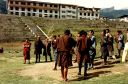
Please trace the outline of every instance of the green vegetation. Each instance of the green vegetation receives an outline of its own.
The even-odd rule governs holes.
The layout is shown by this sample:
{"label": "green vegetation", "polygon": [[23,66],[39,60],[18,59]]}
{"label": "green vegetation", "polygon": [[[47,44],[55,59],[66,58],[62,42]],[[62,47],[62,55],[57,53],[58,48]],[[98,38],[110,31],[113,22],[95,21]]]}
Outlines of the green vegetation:
{"label": "green vegetation", "polygon": [[[127,27],[128,29],[128,24],[125,22],[114,21],[106,20],[89,20],[85,19],[81,20],[62,20],[56,19],[58,20],[52,19],[47,19],[36,17],[22,17],[8,15],[0,15],[0,32],[1,36],[0,40],[3,41],[15,41],[20,40],[20,41],[27,37],[33,39],[35,39],[34,35],[30,32],[29,28],[26,28],[25,23],[38,35],[41,35],[39,36],[44,37],[42,33],[39,29],[37,29],[36,25],[40,26],[41,27],[43,31],[45,31],[48,36],[50,37],[54,35],[63,34],[63,31],[66,29],[70,29],[73,34],[74,38],[80,30],[84,30],[88,31],[92,29],[94,30],[97,38],[99,38],[102,30],[105,29],[109,28],[114,36],[116,32],[116,31],[120,29],[123,31],[125,31]],[[21,18],[24,20],[22,22]]]}

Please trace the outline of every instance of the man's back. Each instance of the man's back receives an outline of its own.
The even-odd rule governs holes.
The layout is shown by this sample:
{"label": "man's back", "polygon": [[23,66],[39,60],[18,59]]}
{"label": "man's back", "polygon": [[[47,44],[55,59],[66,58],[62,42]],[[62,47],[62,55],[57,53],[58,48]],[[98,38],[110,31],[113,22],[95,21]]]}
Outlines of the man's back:
{"label": "man's back", "polygon": [[57,47],[58,51],[69,51],[70,49],[70,45],[71,41],[70,43],[70,37],[67,35],[63,35],[65,36],[60,37],[57,42]]}

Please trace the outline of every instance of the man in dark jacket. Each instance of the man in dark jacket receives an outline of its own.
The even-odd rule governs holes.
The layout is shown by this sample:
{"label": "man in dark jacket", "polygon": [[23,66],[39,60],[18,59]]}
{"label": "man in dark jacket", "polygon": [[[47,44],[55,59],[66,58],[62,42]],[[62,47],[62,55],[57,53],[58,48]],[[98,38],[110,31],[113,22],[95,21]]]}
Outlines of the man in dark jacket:
{"label": "man in dark jacket", "polygon": [[35,51],[34,52],[36,55],[36,59],[35,63],[41,62],[40,61],[40,54],[42,54],[42,48],[44,48],[44,45],[41,40],[39,36],[38,35],[36,42],[35,40],[34,48],[35,46]]}
{"label": "man in dark jacket", "polygon": [[86,80],[87,74],[87,63],[91,62],[90,61],[89,53],[89,49],[91,45],[91,43],[90,45],[91,41],[87,36],[87,31],[86,33],[84,30],[80,31],[80,36],[77,41],[77,51],[78,49],[77,58],[79,70],[78,75],[82,75],[81,74],[82,63],[84,62],[84,77]]}
{"label": "man in dark jacket", "polygon": [[107,57],[109,56],[108,45],[108,37],[106,35],[106,30],[103,30],[101,37],[101,49],[102,55],[104,58],[104,65],[108,64],[107,63]]}
{"label": "man in dark jacket", "polygon": [[47,56],[51,57],[50,58],[51,63],[52,62],[51,49],[51,40],[50,42],[48,38],[46,38],[44,42],[44,46],[45,44],[43,54],[45,57],[45,62],[47,62]]}

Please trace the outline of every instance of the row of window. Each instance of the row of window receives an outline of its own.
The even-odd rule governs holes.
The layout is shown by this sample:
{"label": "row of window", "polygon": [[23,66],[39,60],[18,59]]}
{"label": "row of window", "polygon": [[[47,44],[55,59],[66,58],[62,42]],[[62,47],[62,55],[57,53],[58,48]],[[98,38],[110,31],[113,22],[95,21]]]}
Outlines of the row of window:
{"label": "row of window", "polygon": [[[98,14],[94,14],[94,13],[79,13],[80,16],[83,16],[84,15],[84,16],[90,16],[91,15],[91,16],[94,16],[95,15],[95,16],[98,16]],[[44,13],[48,13],[48,10],[44,10]],[[58,11],[54,11],[57,15]],[[51,10],[50,13],[53,13],[53,11]],[[36,10],[33,9],[34,12],[36,12]],[[42,12],[42,10],[39,10],[39,12]],[[62,13],[65,13],[65,11],[62,11]],[[33,14],[35,14],[33,13]],[[25,10],[25,9],[24,9]],[[74,13],[75,14],[75,13]],[[29,16],[29,15],[28,15]],[[33,16],[34,16],[34,15]]]}
{"label": "row of window", "polygon": [[[31,11],[32,9],[33,12],[37,12],[37,9],[34,8],[34,9],[29,8],[25,9],[26,8],[21,8],[21,11],[26,11],[24,10]],[[73,11],[67,10],[69,11],[62,11],[62,13],[67,13],[65,12],[70,13],[76,14],[75,13],[77,12]],[[19,11],[20,8],[19,7],[10,7],[10,10],[13,10],[15,8],[15,10]],[[48,10],[44,10],[44,14],[45,13],[49,13],[48,12]],[[52,13],[53,13],[53,10],[50,10],[49,12]],[[39,12],[42,12],[43,10],[39,9]],[[59,12],[55,10],[54,12],[57,13]]]}
{"label": "row of window", "polygon": [[91,16],[89,15],[93,16],[96,15],[94,16],[98,16],[97,12],[96,14],[92,13],[79,13],[80,16],[84,15],[85,16]]}
{"label": "row of window", "polygon": [[[20,5],[18,4],[25,5],[38,6],[48,7],[52,7],[57,8],[59,7],[59,4],[52,4],[42,3],[30,2],[26,2],[14,1],[10,1],[10,4],[15,4]],[[77,7],[78,6],[74,6],[68,5],[70,6],[65,5],[61,5],[62,8],[64,8],[68,7],[70,9],[76,9]],[[83,8],[79,7],[81,8],[78,7],[79,10],[92,10],[90,11],[94,10],[90,8],[91,9],[87,8]],[[99,11],[97,10],[99,9],[95,10],[95,11]]]}
{"label": "row of window", "polygon": [[[18,12],[10,12],[11,15],[15,15],[28,16],[37,16],[36,13],[26,13],[25,15],[25,12],[22,12],[21,14]],[[52,15],[44,14],[45,15],[41,14],[38,14],[40,18],[41,17],[53,17],[58,18],[60,16],[56,15]]]}
{"label": "row of window", "polygon": [[[33,8],[35,9],[27,8],[26,10],[29,11],[33,10],[31,11],[36,12],[37,12],[37,9]],[[51,13],[56,12],[54,13],[58,13],[58,11],[55,11],[51,10],[49,12]],[[19,7],[15,7],[15,10],[19,11],[20,8]],[[49,13],[48,12],[48,10],[44,10],[44,14],[45,13]],[[25,11],[25,9],[26,8],[21,8],[21,11]],[[10,7],[10,10],[14,10],[14,7]],[[42,12],[43,10],[39,9],[39,12]]]}
{"label": "row of window", "polygon": [[[37,16],[36,13],[29,13],[21,12],[21,14],[18,12],[10,12],[11,15],[15,15],[28,16]],[[39,17],[46,17],[55,18],[59,18],[59,15],[53,15],[43,14],[45,15],[41,14],[38,14]],[[65,18],[67,17],[68,18],[76,18],[76,16],[67,15],[63,15],[60,17]]]}
{"label": "row of window", "polygon": [[[62,11],[62,13],[67,13],[65,12],[70,13],[76,14],[76,12],[75,11],[71,11],[67,10],[69,11]],[[33,10],[33,12],[37,12],[37,9],[33,8],[35,9],[27,8],[26,10],[29,11]],[[86,15],[90,16],[91,14],[89,13],[80,13],[80,15],[85,15],[86,17]],[[19,11],[20,8],[19,7],[15,7],[15,10]],[[21,8],[21,11],[25,11],[25,9],[26,8]],[[48,13],[48,10],[44,10],[44,14],[45,13]],[[13,10],[14,7],[10,7],[10,10]],[[49,13],[53,13],[53,11],[53,10],[50,10]],[[43,10],[39,9],[39,12],[42,12]],[[56,13],[60,12],[58,11],[54,11]],[[92,17],[93,15],[94,17],[94,13],[92,13]],[[98,16],[98,14],[95,15]]]}
{"label": "row of window", "polygon": [[[14,1],[10,1],[10,4],[15,4],[20,5],[18,4],[25,5],[29,5],[38,6],[49,7],[53,7],[58,8],[59,6],[60,5],[54,4],[55,5],[51,4],[47,4],[45,3],[46,4],[42,3],[30,2],[24,2]],[[76,6],[68,6],[62,5],[62,8],[66,8],[67,7],[71,9],[76,9]]]}
{"label": "row of window", "polygon": [[25,3],[27,2],[21,2],[17,1],[13,2],[15,1],[10,1],[10,4],[15,4],[19,5],[19,4],[23,5],[27,5],[38,6],[49,7],[53,7],[58,8],[60,6],[58,5],[47,4],[45,3],[46,4],[41,3],[37,4],[36,2],[29,2]]}
{"label": "row of window", "polygon": [[78,10],[90,11],[97,11],[98,13],[98,9],[94,9],[88,8],[78,8]]}

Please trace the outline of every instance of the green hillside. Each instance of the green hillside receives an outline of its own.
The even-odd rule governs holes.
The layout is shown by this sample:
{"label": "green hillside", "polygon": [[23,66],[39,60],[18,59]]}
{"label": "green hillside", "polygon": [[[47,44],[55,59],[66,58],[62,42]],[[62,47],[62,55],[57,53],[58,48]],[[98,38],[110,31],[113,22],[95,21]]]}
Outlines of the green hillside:
{"label": "green hillside", "polygon": [[[94,30],[97,37],[100,37],[100,34],[103,29],[110,28],[110,29],[114,36],[116,30],[121,29],[124,31],[124,29],[128,28],[128,24],[124,22],[113,21],[105,20],[74,20],[61,20],[47,19],[35,17],[21,17],[9,15],[0,15],[0,34],[1,38],[0,39],[1,41],[6,40],[8,41],[22,40],[27,37],[31,38],[31,39],[35,38],[34,34],[30,31],[32,30],[36,35],[39,35],[43,37],[43,36],[42,32],[35,26],[38,25],[50,38],[53,35],[63,34],[63,31],[66,29],[70,29],[74,36],[81,30],[85,30],[87,31],[92,29]],[[27,28],[25,24],[27,24],[31,29]]]}
{"label": "green hillside", "polygon": [[128,9],[125,9],[115,10],[114,7],[109,8],[103,9],[101,11],[101,16],[110,18],[111,19],[115,19],[121,16],[126,15],[128,14]]}

